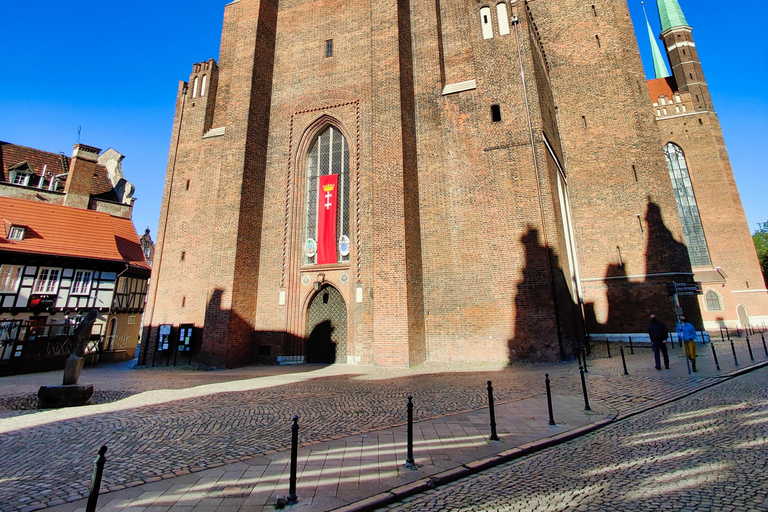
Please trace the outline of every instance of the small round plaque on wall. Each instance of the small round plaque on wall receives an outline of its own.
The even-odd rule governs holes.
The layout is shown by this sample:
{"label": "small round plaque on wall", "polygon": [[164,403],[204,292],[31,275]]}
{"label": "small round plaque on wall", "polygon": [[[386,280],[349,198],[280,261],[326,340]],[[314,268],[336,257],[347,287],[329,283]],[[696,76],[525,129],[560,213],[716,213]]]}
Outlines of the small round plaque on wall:
{"label": "small round plaque on wall", "polygon": [[302,278],[302,280],[301,281],[304,286],[308,286],[310,284],[311,280],[309,276],[305,274]]}
{"label": "small round plaque on wall", "polygon": [[349,279],[349,277],[348,273],[345,272],[340,275],[340,281],[343,285],[344,284],[348,283]]}

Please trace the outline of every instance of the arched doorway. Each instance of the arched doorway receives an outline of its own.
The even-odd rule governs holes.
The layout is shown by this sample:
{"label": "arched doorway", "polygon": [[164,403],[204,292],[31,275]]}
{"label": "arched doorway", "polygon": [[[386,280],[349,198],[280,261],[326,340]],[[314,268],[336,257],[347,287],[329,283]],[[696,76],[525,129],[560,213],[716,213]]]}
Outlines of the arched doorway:
{"label": "arched doorway", "polygon": [[338,290],[332,286],[325,284],[312,299],[308,307],[307,322],[306,362],[311,363],[346,363],[347,349],[347,316],[346,305],[343,298]]}
{"label": "arched doorway", "polygon": [[737,312],[739,320],[741,324],[742,328],[747,328],[749,325],[749,317],[746,308],[742,305],[737,306]]}

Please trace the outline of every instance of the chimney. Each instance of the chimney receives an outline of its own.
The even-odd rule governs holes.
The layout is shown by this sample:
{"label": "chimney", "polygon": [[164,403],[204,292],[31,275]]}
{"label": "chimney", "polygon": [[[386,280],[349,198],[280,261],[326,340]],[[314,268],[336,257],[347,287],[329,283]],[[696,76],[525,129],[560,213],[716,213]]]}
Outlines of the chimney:
{"label": "chimney", "polygon": [[73,148],[73,155],[70,163],[69,170],[64,191],[65,193],[64,205],[78,208],[87,209],[89,205],[94,176],[100,151],[100,149],[82,144],[76,144]]}

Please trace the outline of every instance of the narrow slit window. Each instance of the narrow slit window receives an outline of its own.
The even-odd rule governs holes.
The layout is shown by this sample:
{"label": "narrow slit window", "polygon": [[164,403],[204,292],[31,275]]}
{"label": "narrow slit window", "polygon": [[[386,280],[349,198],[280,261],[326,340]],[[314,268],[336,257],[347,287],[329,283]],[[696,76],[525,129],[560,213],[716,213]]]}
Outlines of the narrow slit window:
{"label": "narrow slit window", "polygon": [[493,122],[500,122],[501,118],[500,105],[492,105],[491,108],[491,117]]}
{"label": "narrow slit window", "polygon": [[190,179],[186,180],[186,190],[189,190],[190,186],[190,180],[188,180]]}
{"label": "narrow slit window", "polygon": [[325,41],[325,57],[328,58],[333,56],[333,39],[329,39]]}
{"label": "narrow slit window", "polygon": [[201,85],[201,89],[200,96],[204,96],[206,94],[207,82],[207,75],[203,75]]}
{"label": "narrow slit window", "polygon": [[198,92],[199,78],[197,77],[196,76],[194,80],[193,91],[193,98],[195,98],[198,96]]}
{"label": "narrow slit window", "polygon": [[181,261],[185,261],[185,251],[182,251],[181,254],[181,258],[180,256]]}
{"label": "narrow slit window", "polygon": [[493,30],[491,22],[491,12],[489,7],[484,7],[480,9],[481,26],[482,34],[484,39],[489,39],[493,37]]}
{"label": "narrow slit window", "polygon": [[635,181],[639,181],[637,172],[636,167],[635,165],[632,165],[632,169]]}
{"label": "narrow slit window", "polygon": [[593,14],[594,17],[597,17],[596,8],[597,7],[593,4],[592,3],[591,7]]}
{"label": "narrow slit window", "polygon": [[601,43],[599,37],[599,35],[595,35],[595,37],[596,43],[598,48],[601,48]]}
{"label": "narrow slit window", "polygon": [[587,124],[586,117],[584,116],[582,116],[583,127],[586,129],[587,128]]}

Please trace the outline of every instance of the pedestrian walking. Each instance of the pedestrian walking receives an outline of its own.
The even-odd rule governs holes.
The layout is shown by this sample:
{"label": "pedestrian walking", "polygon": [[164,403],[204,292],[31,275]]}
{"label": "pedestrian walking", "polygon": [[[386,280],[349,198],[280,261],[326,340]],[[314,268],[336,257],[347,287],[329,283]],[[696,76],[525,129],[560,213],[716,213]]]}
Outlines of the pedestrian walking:
{"label": "pedestrian walking", "polygon": [[696,365],[695,361],[696,357],[696,353],[695,338],[697,333],[695,328],[691,323],[687,322],[685,316],[680,316],[680,320],[677,326],[678,341],[685,347],[686,357],[691,361],[691,368],[693,372],[696,372]]}
{"label": "pedestrian walking", "polygon": [[655,367],[657,370],[661,370],[660,352],[663,357],[664,365],[666,369],[669,369],[669,357],[666,342],[669,333],[667,327],[664,323],[657,319],[656,314],[651,314],[648,331],[652,344],[655,362]]}

